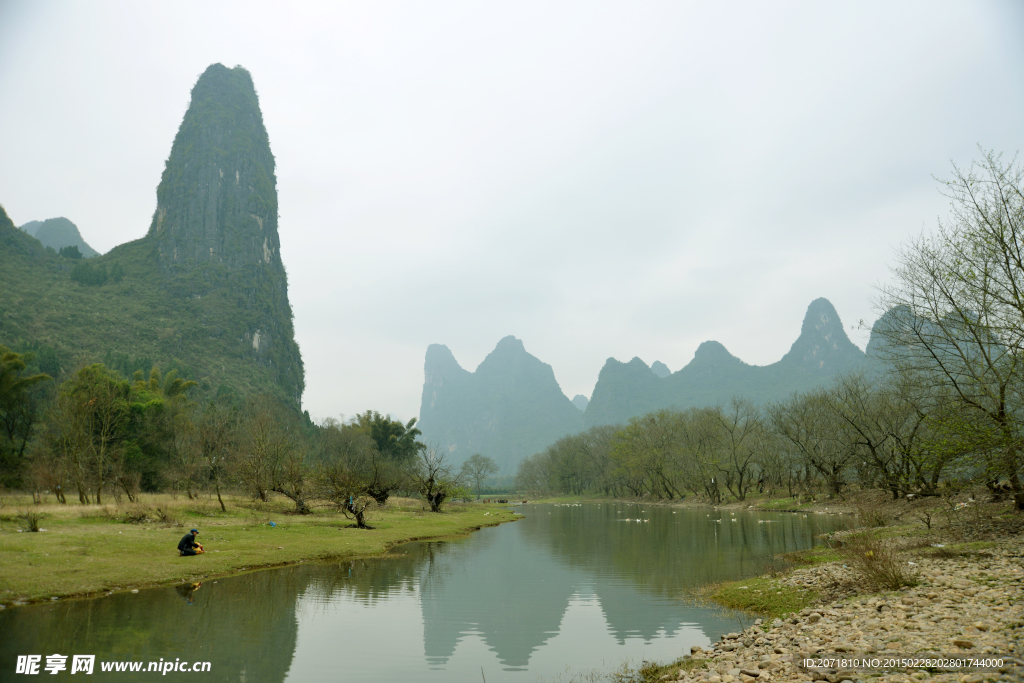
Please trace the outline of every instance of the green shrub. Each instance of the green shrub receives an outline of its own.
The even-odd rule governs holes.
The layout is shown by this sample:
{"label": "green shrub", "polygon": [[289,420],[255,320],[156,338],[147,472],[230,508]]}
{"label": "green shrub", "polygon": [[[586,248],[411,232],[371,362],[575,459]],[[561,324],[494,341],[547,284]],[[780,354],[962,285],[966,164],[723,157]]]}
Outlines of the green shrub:
{"label": "green shrub", "polygon": [[108,278],[106,266],[102,265],[94,267],[87,260],[75,265],[71,272],[71,279],[76,282],[86,285],[101,286],[105,284]]}

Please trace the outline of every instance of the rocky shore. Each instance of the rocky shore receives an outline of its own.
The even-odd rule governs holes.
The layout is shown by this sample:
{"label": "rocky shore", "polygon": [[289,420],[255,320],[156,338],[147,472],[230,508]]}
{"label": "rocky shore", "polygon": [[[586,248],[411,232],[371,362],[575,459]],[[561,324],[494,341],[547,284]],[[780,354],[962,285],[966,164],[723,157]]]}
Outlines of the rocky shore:
{"label": "rocky shore", "polygon": [[[895,592],[868,594],[857,589],[857,576],[840,562],[799,569],[779,580],[781,584],[815,589],[829,601],[784,620],[776,619],[767,624],[759,620],[742,632],[727,634],[709,650],[694,648],[691,656],[697,666],[666,675],[662,679],[714,683],[757,683],[800,681],[862,681],[875,683],[931,681],[982,683],[989,681],[1024,681],[1024,536],[1017,535],[975,552],[914,554],[906,561],[918,575],[918,585]],[[1002,663],[988,667],[968,666],[952,672],[926,666],[891,666],[892,660],[920,657],[927,654],[948,658],[1002,659]],[[861,659],[866,655],[873,665],[852,670],[821,659],[837,658]],[[823,666],[807,667],[807,659],[817,659]]]}

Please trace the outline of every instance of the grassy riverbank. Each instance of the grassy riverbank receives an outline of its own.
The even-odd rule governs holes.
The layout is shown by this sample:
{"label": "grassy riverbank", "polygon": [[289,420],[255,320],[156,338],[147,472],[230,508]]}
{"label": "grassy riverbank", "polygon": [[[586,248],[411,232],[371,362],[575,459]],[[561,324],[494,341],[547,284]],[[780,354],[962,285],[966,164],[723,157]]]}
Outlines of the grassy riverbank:
{"label": "grassy riverbank", "polygon": [[[354,529],[341,513],[323,510],[310,515],[291,515],[292,503],[284,499],[263,504],[228,496],[227,512],[223,512],[215,499],[190,500],[165,494],[143,495],[138,504],[81,505],[32,505],[29,497],[5,496],[0,502],[0,604],[7,606],[62,597],[80,596],[188,581],[299,562],[381,555],[397,544],[414,540],[455,538],[517,517],[504,506],[475,504],[447,506],[442,514],[424,511],[420,500],[395,499],[368,515],[369,530]],[[200,529],[198,539],[208,552],[195,557],[179,557],[175,545],[190,528]],[[39,514],[38,526],[46,531],[28,532],[27,514]]]}
{"label": "grassy riverbank", "polygon": [[[1024,517],[1013,511],[1009,502],[991,503],[965,496],[960,508],[956,503],[945,505],[952,513],[944,514],[939,502],[926,500],[915,503],[864,495],[852,498],[845,507],[857,511],[858,528],[830,535],[826,546],[789,554],[779,559],[769,575],[705,587],[700,597],[715,603],[766,617],[776,618],[795,613],[820,602],[915,586],[915,566],[932,557],[975,557],[986,549],[1019,536],[1024,529]],[[796,581],[792,575],[796,570],[815,577]],[[866,557],[874,558],[866,563],[860,560]],[[815,512],[823,512],[819,504]]]}

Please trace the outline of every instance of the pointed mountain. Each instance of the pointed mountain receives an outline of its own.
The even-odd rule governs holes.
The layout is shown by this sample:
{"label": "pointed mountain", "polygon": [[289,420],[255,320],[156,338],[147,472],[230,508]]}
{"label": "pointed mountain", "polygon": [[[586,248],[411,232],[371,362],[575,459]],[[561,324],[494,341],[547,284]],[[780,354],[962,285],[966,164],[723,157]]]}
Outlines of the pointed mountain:
{"label": "pointed mountain", "polygon": [[[47,251],[24,231],[16,231],[19,241],[0,227],[0,238],[17,248],[0,249],[0,331],[5,345],[31,349],[41,344],[51,347],[65,369],[101,361],[129,378],[138,369],[147,374],[154,364],[166,371],[177,367],[180,376],[199,382],[198,396],[270,394],[299,408],[304,382],[302,361],[294,336],[286,276],[279,249],[278,214],[274,161],[251,75],[241,67],[230,69],[215,63],[197,81],[157,189],[157,206],[147,235],[78,264]],[[49,221],[25,226],[38,235]]]}
{"label": "pointed mountain", "polygon": [[230,70],[219,63],[207,68],[192,89],[191,101],[175,138],[157,192],[157,204],[148,235],[159,251],[162,263],[168,270],[209,262],[255,273],[282,270],[279,249],[275,164],[251,75],[240,66]]}
{"label": "pointed mountain", "polygon": [[424,368],[425,379],[421,403],[419,427],[425,443],[440,446],[457,464],[474,454],[480,453],[496,460],[503,474],[514,474],[519,462],[561,437],[579,431],[582,426],[582,414],[562,392],[555,378],[552,368],[527,352],[521,340],[509,335],[501,340],[473,373],[463,370],[447,347],[435,344],[428,347]]}
{"label": "pointed mountain", "polygon": [[425,380],[421,401],[419,427],[422,431],[424,420],[430,423],[434,420],[439,400],[461,393],[472,378],[472,374],[461,367],[448,347],[440,344],[430,344],[427,350],[424,367]]}
{"label": "pointed mountain", "polygon": [[823,297],[810,303],[805,315],[800,334],[788,353],[776,363],[766,366],[748,365],[728,352],[722,344],[712,341],[702,343],[689,364],[669,376],[659,377],[636,359],[627,365],[609,358],[602,370],[584,418],[585,427],[624,423],[630,418],[663,408],[685,408],[726,404],[734,395],[761,404],[785,399],[796,391],[804,391],[827,383],[839,374],[872,368],[872,363],[859,348],[850,341],[832,304]]}
{"label": "pointed mountain", "polygon": [[651,366],[651,371],[657,376],[661,378],[665,378],[671,374],[670,370],[665,364],[660,361],[655,361]]}
{"label": "pointed mountain", "polygon": [[819,373],[831,376],[838,373],[846,372],[863,360],[864,353],[850,341],[832,304],[826,298],[820,298],[813,301],[809,306],[802,324],[800,335],[786,355],[779,361],[780,365],[810,373]]}
{"label": "pointed mountain", "polygon": [[278,382],[297,403],[304,388],[303,366],[294,335],[286,275],[280,254],[275,166],[252,78],[246,69],[215,64],[207,68],[193,88],[190,103],[174,141],[157,192],[157,206],[146,240],[156,247],[159,262],[173,293],[183,298],[228,297],[239,307],[226,333],[243,340],[244,353],[276,373]]}
{"label": "pointed mountain", "polygon": [[746,366],[743,362],[734,356],[720,343],[716,341],[707,341],[700,344],[691,363],[686,366],[692,374],[714,375],[727,372]]}
{"label": "pointed mountain", "polygon": [[471,374],[460,366],[448,346],[437,344],[428,345],[425,361],[425,383],[429,385],[443,386],[446,382],[450,383],[462,381]]}
{"label": "pointed mountain", "polygon": [[19,228],[37,239],[45,246],[58,251],[63,247],[76,246],[84,258],[90,258],[100,255],[84,241],[78,228],[72,221],[62,216],[41,221],[30,221]]}

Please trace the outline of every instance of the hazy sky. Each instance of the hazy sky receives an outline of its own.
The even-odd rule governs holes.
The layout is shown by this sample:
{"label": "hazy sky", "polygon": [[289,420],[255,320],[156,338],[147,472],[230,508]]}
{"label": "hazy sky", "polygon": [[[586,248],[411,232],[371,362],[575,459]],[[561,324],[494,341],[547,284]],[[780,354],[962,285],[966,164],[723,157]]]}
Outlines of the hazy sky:
{"label": "hazy sky", "polygon": [[[66,215],[99,252],[144,235],[155,207],[157,184],[195,80],[210,63],[241,64],[253,73],[277,165],[282,252],[306,375],[305,406],[316,418],[373,409],[407,418],[418,414],[426,345],[443,343],[472,371],[503,335],[514,334],[537,357],[552,365],[564,393],[590,395],[605,358],[661,360],[674,371],[688,363],[700,342],[715,338],[748,364],[778,361],[795,339],[808,302],[822,295],[832,301],[848,329],[860,319],[874,321],[873,285],[887,277],[895,246],[923,230],[932,230],[948,207],[933,178],[979,157],[978,145],[1011,155],[1024,148],[1024,3],[1018,2],[550,2],[355,2],[312,4],[269,2],[0,2],[0,199],[15,223]],[[866,332],[850,330],[854,343],[866,345]]]}

